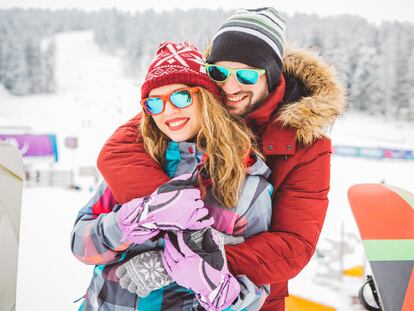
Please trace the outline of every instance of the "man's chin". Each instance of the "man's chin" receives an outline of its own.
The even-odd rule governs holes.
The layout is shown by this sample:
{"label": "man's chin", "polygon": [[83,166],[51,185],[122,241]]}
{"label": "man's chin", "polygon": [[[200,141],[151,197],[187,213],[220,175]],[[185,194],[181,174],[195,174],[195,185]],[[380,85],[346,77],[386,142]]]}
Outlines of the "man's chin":
{"label": "man's chin", "polygon": [[233,115],[236,116],[243,117],[247,110],[248,110],[250,103],[250,101],[246,101],[247,97],[246,99],[236,104],[237,103],[227,101],[225,102],[225,106],[228,112]]}
{"label": "man's chin", "polygon": [[244,112],[245,114],[246,107],[240,107],[236,106],[226,105],[226,109],[231,115],[240,117],[244,117]]}

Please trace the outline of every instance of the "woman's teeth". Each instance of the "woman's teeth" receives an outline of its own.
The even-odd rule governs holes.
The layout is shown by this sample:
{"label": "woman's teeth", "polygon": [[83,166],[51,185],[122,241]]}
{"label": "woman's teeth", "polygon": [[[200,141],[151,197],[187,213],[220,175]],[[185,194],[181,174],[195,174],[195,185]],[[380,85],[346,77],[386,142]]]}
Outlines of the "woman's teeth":
{"label": "woman's teeth", "polygon": [[175,127],[176,127],[184,123],[185,122],[186,122],[185,118],[184,120],[177,121],[168,123],[170,126]]}

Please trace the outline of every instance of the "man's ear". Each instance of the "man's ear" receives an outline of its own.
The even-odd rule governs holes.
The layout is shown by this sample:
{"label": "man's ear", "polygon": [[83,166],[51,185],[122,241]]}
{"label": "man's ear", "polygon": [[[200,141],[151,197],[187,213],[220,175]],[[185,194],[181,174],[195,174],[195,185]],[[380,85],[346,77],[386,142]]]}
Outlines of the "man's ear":
{"label": "man's ear", "polygon": [[210,56],[212,48],[212,42],[210,39],[207,43],[207,44],[204,50],[203,54],[206,59]]}

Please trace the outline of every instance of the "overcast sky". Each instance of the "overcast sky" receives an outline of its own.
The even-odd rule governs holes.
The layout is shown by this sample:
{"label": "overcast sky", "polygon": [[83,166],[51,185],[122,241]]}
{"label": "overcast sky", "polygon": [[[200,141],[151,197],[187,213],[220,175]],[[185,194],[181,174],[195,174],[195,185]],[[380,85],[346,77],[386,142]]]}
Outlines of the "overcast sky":
{"label": "overcast sky", "polygon": [[168,10],[176,8],[186,9],[187,8],[216,8],[233,9],[241,7],[249,8],[267,6],[273,6],[278,9],[291,15],[295,12],[314,13],[325,16],[328,15],[345,14],[345,13],[357,15],[367,18],[369,21],[377,23],[383,20],[389,20],[408,21],[414,24],[414,0],[408,0],[333,0],[279,0],[275,1],[257,0],[238,0],[234,1],[216,0],[180,0],[176,1],[168,0],[102,0],[23,0],[0,0],[0,8],[22,7],[27,8],[31,7],[57,9],[62,8],[70,8],[74,7],[89,10],[96,10],[102,8],[108,8],[115,7],[119,9],[132,11],[143,10],[150,8],[157,10]]}

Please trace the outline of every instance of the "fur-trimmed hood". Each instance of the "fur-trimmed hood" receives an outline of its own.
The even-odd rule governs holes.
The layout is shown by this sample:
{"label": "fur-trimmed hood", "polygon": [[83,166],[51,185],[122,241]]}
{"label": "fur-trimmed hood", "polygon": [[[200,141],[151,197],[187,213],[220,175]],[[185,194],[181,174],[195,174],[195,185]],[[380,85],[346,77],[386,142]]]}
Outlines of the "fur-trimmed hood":
{"label": "fur-trimmed hood", "polygon": [[300,50],[286,49],[284,56],[284,75],[293,77],[302,82],[307,92],[308,96],[302,97],[297,101],[291,102],[284,105],[280,108],[277,114],[277,121],[281,123],[283,127],[290,127],[296,129],[296,141],[307,146],[317,139],[324,137],[333,124],[336,118],[340,116],[344,111],[345,107],[345,93],[343,87],[336,81],[334,70],[312,52],[308,50]]}

